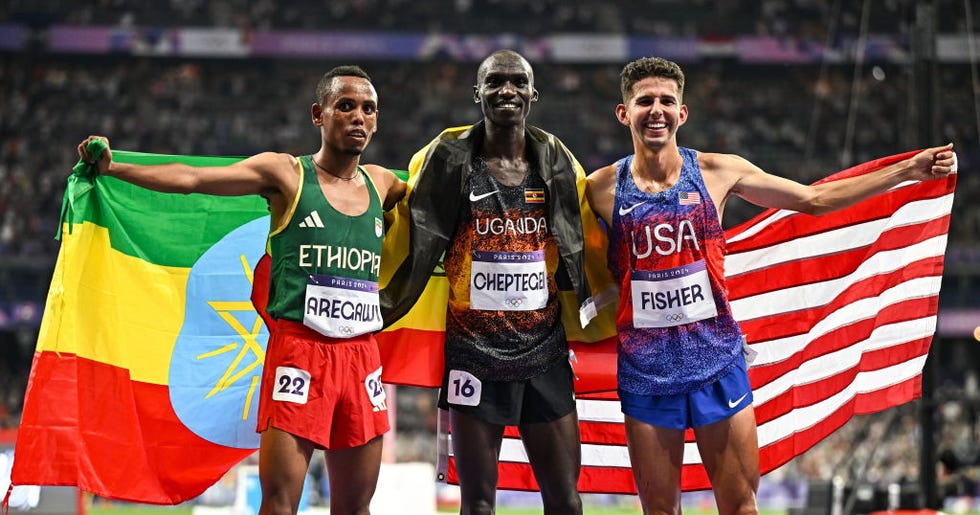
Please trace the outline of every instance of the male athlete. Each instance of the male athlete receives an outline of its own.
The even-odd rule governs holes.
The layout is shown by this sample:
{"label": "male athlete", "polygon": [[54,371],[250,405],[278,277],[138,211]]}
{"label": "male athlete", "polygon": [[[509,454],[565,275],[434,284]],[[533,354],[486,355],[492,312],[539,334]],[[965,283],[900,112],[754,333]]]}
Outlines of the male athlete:
{"label": "male athlete", "polygon": [[[312,124],[320,129],[321,147],[315,154],[297,157],[266,151],[225,167],[193,167],[181,164],[143,166],[114,162],[108,148],[98,160],[99,172],[157,191],[225,195],[263,195],[268,201],[272,221],[267,245],[272,258],[268,313],[276,320],[266,351],[257,428],[261,433],[259,467],[262,496],[260,514],[291,514],[297,511],[313,448],[324,448],[330,484],[330,511],[334,514],[366,514],[377,483],[382,451],[382,436],[389,428],[386,400],[380,383],[381,363],[373,332],[382,328],[377,285],[383,229],[383,208],[395,204],[405,192],[405,184],[387,169],[374,165],[359,165],[360,156],[377,130],[378,97],[367,73],[355,66],[340,66],[326,73],[319,82],[311,109]],[[101,136],[91,136],[79,145],[79,153],[87,163],[96,159],[88,151],[88,141]]]}
{"label": "male athlete", "polygon": [[734,194],[759,206],[786,209],[817,215],[846,207],[909,180],[927,180],[947,176],[954,162],[952,144],[927,150],[877,172],[809,187],[765,172],[737,155],[701,152],[677,146],[677,132],[687,119],[689,109],[683,103],[684,75],[678,64],[652,56],[628,63],[621,72],[622,103],[616,107],[616,118],[631,131],[634,153],[589,175],[587,194],[593,209],[609,227],[609,268],[621,286],[617,326],[619,342],[618,385],[633,471],[644,513],[678,513],[680,508],[680,483],[685,429],[693,427],[700,453],[712,485],[720,514],[757,513],[756,496],[759,479],[758,439],[741,333],[728,304],[724,275],[725,239],[720,221],[727,199]]}
{"label": "male athlete", "polygon": [[461,514],[493,514],[504,426],[517,425],[542,496],[545,513],[566,515],[583,512],[577,488],[581,453],[568,343],[560,315],[558,281],[566,283],[578,293],[579,306],[589,309],[591,294],[585,277],[581,208],[578,186],[585,174],[569,151],[553,135],[525,123],[531,104],[539,98],[530,64],[515,51],[501,50],[489,56],[479,65],[473,99],[482,107],[483,120],[470,127],[448,129],[417,153],[409,167],[418,180],[404,201],[412,219],[409,254],[380,295],[388,324],[402,316],[418,298],[442,255],[449,286],[449,305],[446,314],[445,369],[439,404],[449,410],[453,451],[461,488]]}

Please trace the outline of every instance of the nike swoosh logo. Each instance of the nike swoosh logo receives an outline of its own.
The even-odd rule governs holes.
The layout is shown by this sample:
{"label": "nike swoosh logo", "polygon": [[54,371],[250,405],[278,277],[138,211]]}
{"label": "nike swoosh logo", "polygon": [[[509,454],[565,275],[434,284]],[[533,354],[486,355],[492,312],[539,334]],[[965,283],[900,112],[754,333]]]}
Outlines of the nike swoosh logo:
{"label": "nike swoosh logo", "polygon": [[625,208],[621,206],[619,209],[619,216],[623,216],[629,213],[638,207],[646,203],[646,201],[645,201],[638,203],[631,206],[627,208]]}
{"label": "nike swoosh logo", "polygon": [[490,192],[478,195],[477,195],[472,191],[470,192],[469,199],[472,202],[474,202],[482,199],[492,195],[498,193],[499,190],[495,190]]}
{"label": "nike swoosh logo", "polygon": [[733,401],[729,399],[728,404],[729,408],[733,408],[740,404],[746,397],[748,393],[744,394],[739,398]]}

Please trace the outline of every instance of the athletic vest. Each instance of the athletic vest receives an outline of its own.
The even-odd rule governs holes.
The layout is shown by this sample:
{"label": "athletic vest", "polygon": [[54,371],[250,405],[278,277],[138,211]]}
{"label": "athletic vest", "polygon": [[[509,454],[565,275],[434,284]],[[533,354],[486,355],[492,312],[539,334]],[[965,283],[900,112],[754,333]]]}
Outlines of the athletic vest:
{"label": "athletic vest", "polygon": [[733,366],[742,346],[740,330],[731,313],[724,281],[725,240],[717,212],[705,186],[695,150],[679,148],[683,163],[679,179],[671,189],[653,194],[642,191],[636,186],[630,171],[633,155],[619,161],[608,256],[610,270],[620,283],[620,301],[617,315],[619,387],[631,393],[650,395],[669,395],[690,392],[716,380]]}
{"label": "athletic vest", "polygon": [[476,157],[466,190],[468,197],[463,204],[459,225],[447,251],[444,264],[450,288],[446,327],[446,365],[448,370],[465,370],[478,376],[500,380],[524,380],[543,372],[559,359],[567,358],[567,343],[561,322],[554,275],[558,265],[558,249],[550,229],[545,184],[535,170],[528,174],[525,183],[511,187],[501,185],[489,174],[485,161]]}
{"label": "athletic vest", "polygon": [[299,190],[285,226],[270,233],[268,247],[272,260],[268,311],[272,317],[299,322],[325,335],[336,338],[345,338],[379,330],[382,326],[378,298],[378,277],[383,230],[383,212],[380,197],[369,175],[360,166],[357,171],[368,186],[370,201],[365,213],[350,217],[333,208],[323,194],[310,156],[301,156]]}

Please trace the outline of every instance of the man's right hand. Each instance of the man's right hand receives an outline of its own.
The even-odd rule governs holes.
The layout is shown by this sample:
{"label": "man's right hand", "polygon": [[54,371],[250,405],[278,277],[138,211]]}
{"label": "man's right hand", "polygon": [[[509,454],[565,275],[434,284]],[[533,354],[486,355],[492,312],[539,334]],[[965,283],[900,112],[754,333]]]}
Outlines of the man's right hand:
{"label": "man's right hand", "polygon": [[[91,135],[80,143],[78,147],[78,154],[83,161],[90,164],[96,164],[100,174],[105,174],[108,170],[112,161],[112,156],[108,138],[96,135]],[[89,144],[94,140],[100,140],[105,143],[105,148],[102,152],[97,161],[90,151]]]}

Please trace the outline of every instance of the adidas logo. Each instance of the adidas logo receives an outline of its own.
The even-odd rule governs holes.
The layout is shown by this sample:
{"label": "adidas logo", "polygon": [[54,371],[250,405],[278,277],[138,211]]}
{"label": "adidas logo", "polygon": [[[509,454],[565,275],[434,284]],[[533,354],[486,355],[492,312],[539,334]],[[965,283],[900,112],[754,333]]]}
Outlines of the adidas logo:
{"label": "adidas logo", "polygon": [[317,211],[315,210],[305,217],[305,219],[299,225],[299,227],[304,228],[324,228],[324,225]]}

